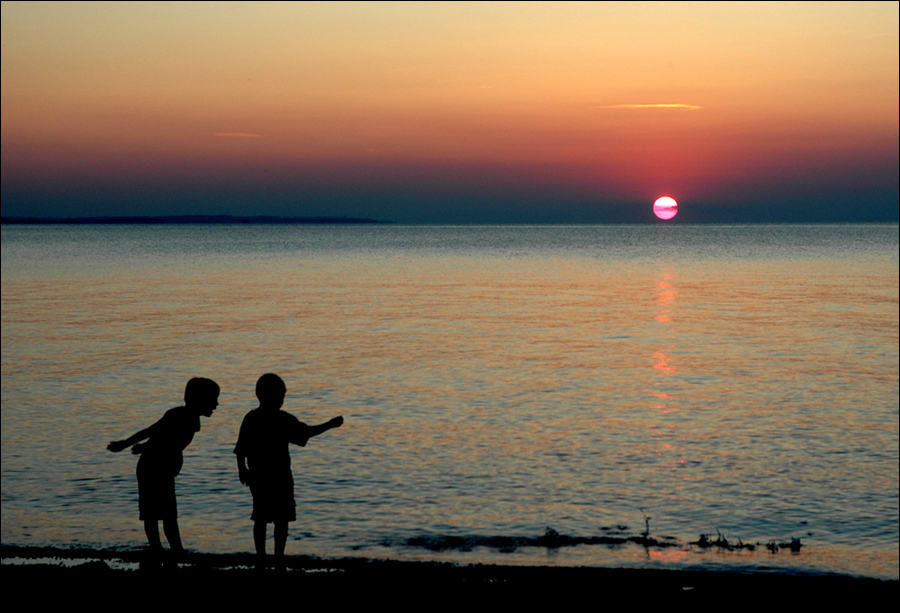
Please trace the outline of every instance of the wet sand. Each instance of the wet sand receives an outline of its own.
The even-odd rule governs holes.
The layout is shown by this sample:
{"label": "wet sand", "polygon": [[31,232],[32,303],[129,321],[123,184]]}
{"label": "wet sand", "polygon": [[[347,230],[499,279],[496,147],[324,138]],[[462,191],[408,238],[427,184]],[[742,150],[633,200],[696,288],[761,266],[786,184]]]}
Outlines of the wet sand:
{"label": "wet sand", "polygon": [[27,586],[41,602],[67,604],[88,594],[109,602],[138,603],[147,599],[160,603],[233,606],[269,604],[285,599],[334,599],[333,604],[377,604],[405,607],[487,602],[520,603],[589,601],[600,604],[693,602],[742,607],[827,602],[835,596],[853,596],[855,604],[876,603],[898,594],[898,582],[836,575],[690,570],[618,569],[588,567],[532,567],[489,565],[456,565],[445,563],[355,559],[327,560],[303,556],[288,556],[283,567],[256,568],[253,554],[190,554],[180,559],[150,560],[147,553],[3,546],[2,550],[4,586]]}

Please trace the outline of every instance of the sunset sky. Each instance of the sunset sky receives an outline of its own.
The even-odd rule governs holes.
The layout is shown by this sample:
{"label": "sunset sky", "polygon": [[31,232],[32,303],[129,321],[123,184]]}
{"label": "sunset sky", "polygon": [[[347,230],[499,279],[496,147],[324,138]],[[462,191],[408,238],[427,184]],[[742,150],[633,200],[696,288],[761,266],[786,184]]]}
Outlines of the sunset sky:
{"label": "sunset sky", "polygon": [[900,102],[900,3],[881,3],[265,3],[2,3],[2,215],[52,216],[213,214],[358,216],[412,223],[651,222],[654,199],[669,194],[679,201],[677,221],[898,221]]}

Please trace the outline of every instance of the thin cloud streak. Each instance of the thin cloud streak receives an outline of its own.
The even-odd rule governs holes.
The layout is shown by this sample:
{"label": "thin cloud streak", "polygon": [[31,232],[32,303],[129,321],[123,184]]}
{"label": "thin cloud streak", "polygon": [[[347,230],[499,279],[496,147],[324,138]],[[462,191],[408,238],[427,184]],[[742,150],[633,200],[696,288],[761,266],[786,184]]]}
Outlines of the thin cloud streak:
{"label": "thin cloud streak", "polygon": [[628,104],[608,105],[597,107],[603,109],[665,109],[688,110],[699,110],[705,108],[701,106],[686,104],[674,103],[676,104]]}
{"label": "thin cloud streak", "polygon": [[232,138],[260,138],[262,135],[254,133],[236,132],[214,132],[213,135],[217,137]]}

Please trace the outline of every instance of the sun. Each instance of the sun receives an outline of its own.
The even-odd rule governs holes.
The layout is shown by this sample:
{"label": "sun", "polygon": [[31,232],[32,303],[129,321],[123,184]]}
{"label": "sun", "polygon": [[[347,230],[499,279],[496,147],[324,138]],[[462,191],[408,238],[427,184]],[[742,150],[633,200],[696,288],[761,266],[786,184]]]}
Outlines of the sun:
{"label": "sun", "polygon": [[675,199],[669,196],[662,196],[655,201],[653,205],[653,212],[659,219],[666,220],[674,218],[678,212],[678,204]]}

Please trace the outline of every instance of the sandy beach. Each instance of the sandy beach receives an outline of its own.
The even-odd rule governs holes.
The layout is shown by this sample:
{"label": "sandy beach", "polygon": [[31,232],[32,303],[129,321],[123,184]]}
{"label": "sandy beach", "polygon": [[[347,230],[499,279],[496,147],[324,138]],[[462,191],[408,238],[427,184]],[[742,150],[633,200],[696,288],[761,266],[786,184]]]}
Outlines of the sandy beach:
{"label": "sandy beach", "polygon": [[330,594],[346,604],[388,601],[416,606],[463,602],[567,602],[587,598],[607,604],[619,602],[697,602],[755,606],[771,604],[824,602],[836,596],[850,596],[860,604],[898,595],[898,582],[838,575],[789,574],[765,572],[723,572],[694,570],[619,569],[590,567],[532,567],[493,565],[461,565],[348,558],[331,560],[288,555],[283,568],[257,568],[253,554],[190,554],[179,560],[149,561],[146,552],[2,546],[2,551],[4,581],[9,585],[49,586],[42,598],[51,602],[68,603],[75,594],[95,594],[105,599],[131,601],[147,597],[166,598],[169,591],[176,599],[210,605],[231,605],[273,598],[291,598]]}

